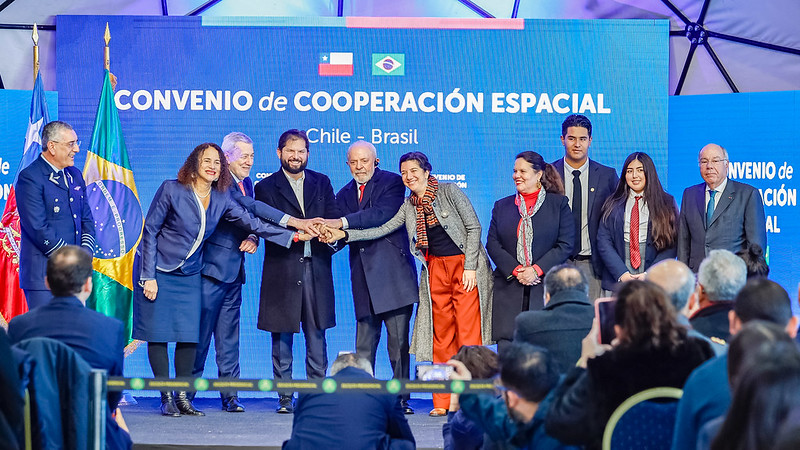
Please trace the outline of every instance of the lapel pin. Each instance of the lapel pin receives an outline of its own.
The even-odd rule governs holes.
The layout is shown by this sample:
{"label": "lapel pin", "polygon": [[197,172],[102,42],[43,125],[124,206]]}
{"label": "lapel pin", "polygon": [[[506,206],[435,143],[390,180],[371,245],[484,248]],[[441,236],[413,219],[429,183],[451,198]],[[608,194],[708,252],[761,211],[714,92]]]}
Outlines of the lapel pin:
{"label": "lapel pin", "polygon": [[58,213],[60,211],[60,207],[59,206],[55,206],[54,209],[54,213]]}

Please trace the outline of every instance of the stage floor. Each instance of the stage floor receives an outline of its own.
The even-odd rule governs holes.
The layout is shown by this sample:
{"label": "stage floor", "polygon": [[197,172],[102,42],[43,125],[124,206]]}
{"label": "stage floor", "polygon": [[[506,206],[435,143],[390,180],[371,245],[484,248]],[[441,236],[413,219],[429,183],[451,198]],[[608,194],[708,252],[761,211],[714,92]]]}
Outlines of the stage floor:
{"label": "stage floor", "polygon": [[[191,417],[183,416],[179,418],[164,417],[159,414],[160,400],[153,397],[136,397],[138,404],[122,406],[123,415],[131,432],[135,450],[193,448],[238,449],[280,449],[283,441],[290,437],[293,415],[276,414],[277,398],[246,398],[241,400],[246,408],[246,413],[228,413],[222,411],[219,399],[197,398],[193,404],[207,414],[203,417]],[[441,429],[447,418],[434,418],[427,416],[433,404],[430,399],[411,399],[410,404],[417,414],[407,416],[419,449],[443,448]]]}

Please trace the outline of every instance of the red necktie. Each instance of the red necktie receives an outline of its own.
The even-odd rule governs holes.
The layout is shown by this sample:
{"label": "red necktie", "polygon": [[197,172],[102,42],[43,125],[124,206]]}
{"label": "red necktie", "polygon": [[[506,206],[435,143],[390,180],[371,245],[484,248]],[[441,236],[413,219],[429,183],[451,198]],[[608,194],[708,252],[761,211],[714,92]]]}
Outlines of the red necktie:
{"label": "red necktie", "polygon": [[238,184],[238,186],[243,194],[243,195],[247,196],[247,194],[244,187],[243,182],[244,181],[239,181]]}
{"label": "red necktie", "polygon": [[639,237],[639,201],[642,196],[635,196],[635,202],[632,209],[630,217],[630,234],[629,238],[630,242],[630,258],[631,266],[634,270],[640,268],[641,261]]}
{"label": "red necktie", "polygon": [[362,200],[365,187],[365,184],[361,184],[360,186],[359,184],[359,196],[358,198],[359,204]]}

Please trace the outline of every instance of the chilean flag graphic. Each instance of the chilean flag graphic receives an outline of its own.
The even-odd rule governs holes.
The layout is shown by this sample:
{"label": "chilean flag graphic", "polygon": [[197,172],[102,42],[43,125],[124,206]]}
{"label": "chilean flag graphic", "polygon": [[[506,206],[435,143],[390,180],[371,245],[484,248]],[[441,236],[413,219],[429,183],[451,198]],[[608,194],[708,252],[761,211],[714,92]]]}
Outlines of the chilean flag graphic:
{"label": "chilean flag graphic", "polygon": [[321,76],[353,76],[353,54],[348,52],[331,52],[329,53],[320,53],[318,68],[318,74]]}

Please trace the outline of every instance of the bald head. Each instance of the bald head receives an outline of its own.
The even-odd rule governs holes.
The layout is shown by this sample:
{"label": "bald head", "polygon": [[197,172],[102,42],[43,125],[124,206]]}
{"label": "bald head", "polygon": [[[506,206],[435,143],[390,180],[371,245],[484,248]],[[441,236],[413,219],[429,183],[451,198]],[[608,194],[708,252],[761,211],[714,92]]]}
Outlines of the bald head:
{"label": "bald head", "polygon": [[666,292],[677,311],[681,311],[687,303],[695,288],[695,284],[696,280],[694,275],[687,265],[677,260],[664,260],[650,267],[647,271],[646,280],[659,286]]}
{"label": "bald head", "polygon": [[728,154],[726,149],[717,144],[709,143],[701,149],[698,158],[699,166],[702,178],[710,188],[716,188],[721,185],[723,181],[727,178],[728,172]]}

